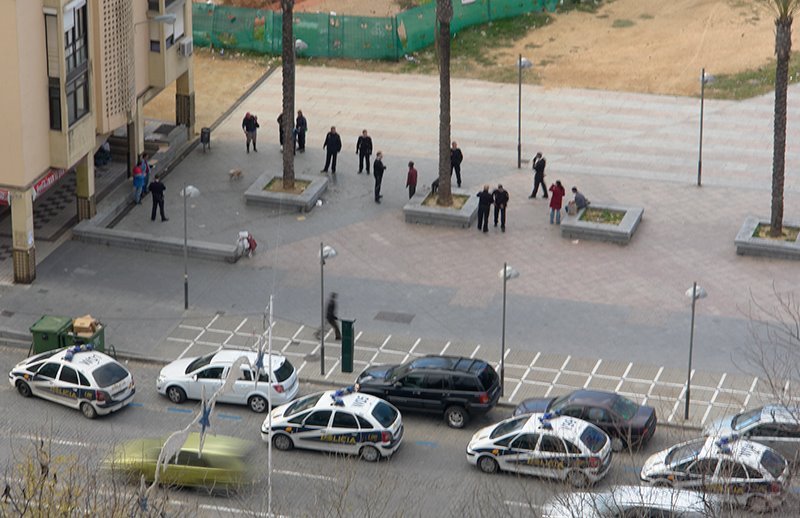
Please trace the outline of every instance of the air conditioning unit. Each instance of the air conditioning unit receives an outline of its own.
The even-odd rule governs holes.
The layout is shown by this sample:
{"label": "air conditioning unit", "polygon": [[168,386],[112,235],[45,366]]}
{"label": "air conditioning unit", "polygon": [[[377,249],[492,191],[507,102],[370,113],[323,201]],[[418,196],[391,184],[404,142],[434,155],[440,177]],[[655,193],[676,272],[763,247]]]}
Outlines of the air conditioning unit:
{"label": "air conditioning unit", "polygon": [[192,38],[185,38],[179,42],[178,47],[179,54],[184,57],[190,57],[193,53],[193,42]]}

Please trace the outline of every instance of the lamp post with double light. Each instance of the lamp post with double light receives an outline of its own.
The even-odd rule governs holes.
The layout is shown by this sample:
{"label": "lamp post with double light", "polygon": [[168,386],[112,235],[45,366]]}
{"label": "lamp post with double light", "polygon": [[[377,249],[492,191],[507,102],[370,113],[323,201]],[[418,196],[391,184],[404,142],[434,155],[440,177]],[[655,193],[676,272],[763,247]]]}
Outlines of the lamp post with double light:
{"label": "lamp post with double light", "polygon": [[520,54],[518,60],[518,140],[517,147],[518,169],[521,169],[521,102],[522,80],[522,74],[524,69],[532,68],[532,63]]}
{"label": "lamp post with double light", "polygon": [[321,289],[320,308],[321,312],[320,339],[321,342],[320,351],[321,356],[320,361],[320,371],[321,375],[325,376],[325,306],[324,271],[324,267],[326,263],[326,259],[330,259],[336,256],[336,250],[330,246],[325,246],[321,241],[320,246],[320,283]]}
{"label": "lamp post with double light", "polygon": [[704,68],[701,69],[701,93],[700,116],[699,146],[697,182],[697,186],[701,186],[702,162],[703,130],[704,108],[704,93],[705,85],[714,81],[714,76],[706,74]]}
{"label": "lamp post with double light", "polygon": [[504,396],[504,370],[505,347],[506,325],[507,288],[507,281],[519,277],[519,272],[504,262],[504,267],[498,274],[503,280],[503,295],[502,318],[501,346],[500,369],[500,385],[501,391],[500,395]]}
{"label": "lamp post with double light", "polygon": [[184,184],[184,188],[180,192],[180,194],[183,199],[184,233],[184,309],[188,310],[189,306],[188,264],[188,221],[187,198],[194,198],[200,195],[200,190],[191,185]]}
{"label": "lamp post with double light", "polygon": [[695,323],[695,308],[697,299],[704,298],[707,296],[706,290],[699,286],[694,281],[692,288],[689,288],[684,294],[692,299],[691,327],[690,330],[689,355],[686,394],[684,419],[689,420],[690,393],[691,389],[690,389],[692,370],[693,342]]}

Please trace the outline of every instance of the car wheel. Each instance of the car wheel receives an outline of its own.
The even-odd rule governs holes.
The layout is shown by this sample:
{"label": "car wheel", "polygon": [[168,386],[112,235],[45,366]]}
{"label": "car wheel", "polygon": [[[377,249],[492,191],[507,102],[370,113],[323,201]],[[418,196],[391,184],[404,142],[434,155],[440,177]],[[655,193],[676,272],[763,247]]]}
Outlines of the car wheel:
{"label": "car wheel", "polygon": [[176,386],[172,386],[167,389],[166,393],[171,402],[178,404],[183,403],[186,399],[186,394],[184,390]]}
{"label": "car wheel", "polygon": [[263,413],[268,407],[266,399],[261,396],[255,395],[248,398],[248,405],[250,409],[254,412],[259,413]]}
{"label": "car wheel", "polygon": [[373,446],[363,446],[360,451],[360,458],[368,462],[377,462],[381,456],[379,450]]}
{"label": "car wheel", "polygon": [[444,415],[446,423],[452,428],[461,429],[466,425],[469,419],[467,412],[464,408],[457,406],[452,406],[447,408]]}
{"label": "car wheel", "polygon": [[490,474],[496,473],[499,467],[497,462],[494,458],[487,456],[483,456],[478,459],[477,464],[480,470],[485,473]]}
{"label": "car wheel", "polygon": [[567,478],[567,482],[574,487],[579,488],[583,488],[589,485],[589,480],[587,476],[583,472],[574,470],[568,473]]}
{"label": "car wheel", "polygon": [[24,397],[29,397],[33,394],[30,387],[26,382],[22,381],[18,381],[16,385],[19,394]]}
{"label": "car wheel", "polygon": [[656,487],[668,488],[672,488],[674,486],[673,485],[669,480],[665,479],[659,479],[655,481],[654,481],[652,485]]}
{"label": "car wheel", "polygon": [[747,509],[752,512],[757,513],[765,513],[769,511],[771,507],[767,499],[763,497],[759,496],[754,496],[747,500]]}
{"label": "car wheel", "polygon": [[275,448],[282,451],[288,451],[294,448],[293,441],[290,437],[286,435],[281,433],[274,436],[272,441]]}
{"label": "car wheel", "polygon": [[613,452],[617,453],[623,451],[625,448],[625,444],[622,439],[618,437],[615,437],[611,439],[611,448]]}
{"label": "car wheel", "polygon": [[98,415],[95,409],[89,402],[85,402],[80,404],[80,409],[84,416],[89,419],[93,419]]}

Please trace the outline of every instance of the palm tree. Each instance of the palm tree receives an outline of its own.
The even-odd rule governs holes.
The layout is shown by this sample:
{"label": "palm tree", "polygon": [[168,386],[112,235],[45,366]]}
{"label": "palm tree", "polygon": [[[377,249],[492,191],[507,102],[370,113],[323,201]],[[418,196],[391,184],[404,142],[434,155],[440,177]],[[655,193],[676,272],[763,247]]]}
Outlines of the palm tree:
{"label": "palm tree", "polygon": [[773,238],[782,235],[783,215],[783,203],[785,168],[788,71],[791,52],[791,35],[793,16],[800,7],[800,0],[767,0],[775,12],[775,44],[776,62],[774,120],[774,138],[770,233]]}
{"label": "palm tree", "polygon": [[438,28],[436,40],[438,57],[440,85],[439,149],[439,186],[437,200],[437,205],[444,206],[452,206],[453,202],[451,187],[450,137],[451,123],[450,102],[451,98],[450,85],[450,25],[453,15],[452,0],[437,0],[436,13],[438,24]]}
{"label": "palm tree", "polygon": [[293,33],[293,12],[294,0],[281,0],[282,16],[282,94],[283,98],[282,109],[282,118],[283,124],[281,130],[284,136],[283,157],[283,189],[288,190],[293,189],[295,181],[294,168],[294,148],[292,131],[294,126],[295,82],[295,49]]}

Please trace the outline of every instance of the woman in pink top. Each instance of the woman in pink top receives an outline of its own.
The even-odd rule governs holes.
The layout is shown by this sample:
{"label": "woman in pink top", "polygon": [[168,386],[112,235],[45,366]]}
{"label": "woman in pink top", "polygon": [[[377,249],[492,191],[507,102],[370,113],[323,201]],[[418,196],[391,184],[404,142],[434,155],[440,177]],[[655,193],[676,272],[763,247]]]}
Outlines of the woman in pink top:
{"label": "woman in pink top", "polygon": [[562,200],[566,193],[564,188],[559,179],[549,189],[552,194],[550,198],[550,224],[553,224],[555,215],[556,224],[560,224],[561,217],[560,213],[562,206]]}

